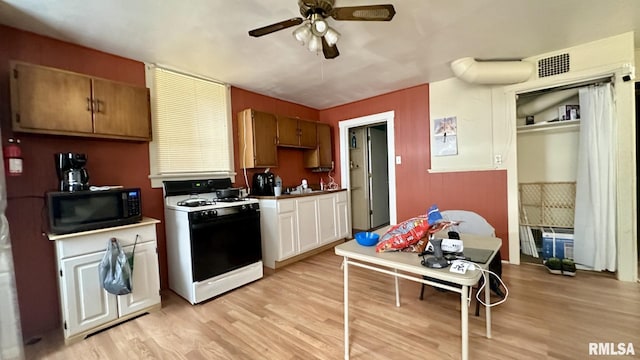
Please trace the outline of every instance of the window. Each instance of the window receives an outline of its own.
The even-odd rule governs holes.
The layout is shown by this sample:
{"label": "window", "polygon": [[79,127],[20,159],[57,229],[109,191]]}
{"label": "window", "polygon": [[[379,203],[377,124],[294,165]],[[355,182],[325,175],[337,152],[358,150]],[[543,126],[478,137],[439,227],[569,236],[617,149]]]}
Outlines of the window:
{"label": "window", "polygon": [[149,143],[152,187],[161,187],[163,180],[191,179],[234,176],[233,155],[232,126],[230,112],[230,91],[228,85],[152,65],[147,65],[147,83],[150,89],[153,127],[153,141]]}

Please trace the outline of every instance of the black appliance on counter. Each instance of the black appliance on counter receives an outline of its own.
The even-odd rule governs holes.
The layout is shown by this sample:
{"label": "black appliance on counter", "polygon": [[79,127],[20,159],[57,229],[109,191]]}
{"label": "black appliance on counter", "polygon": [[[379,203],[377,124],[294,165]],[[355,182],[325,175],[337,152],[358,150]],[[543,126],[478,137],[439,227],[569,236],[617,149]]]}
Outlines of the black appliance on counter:
{"label": "black appliance on counter", "polygon": [[253,175],[253,185],[251,191],[251,195],[262,196],[274,196],[275,178],[274,174],[268,171],[267,172],[257,173]]}
{"label": "black appliance on counter", "polygon": [[89,176],[85,167],[87,160],[86,154],[67,152],[69,153],[59,153],[55,154],[55,163],[59,184],[59,191],[76,191],[89,190]]}
{"label": "black appliance on counter", "polygon": [[54,234],[63,234],[131,224],[142,220],[141,205],[141,188],[115,188],[110,190],[88,191],[79,191],[47,192],[47,202],[50,230]]}

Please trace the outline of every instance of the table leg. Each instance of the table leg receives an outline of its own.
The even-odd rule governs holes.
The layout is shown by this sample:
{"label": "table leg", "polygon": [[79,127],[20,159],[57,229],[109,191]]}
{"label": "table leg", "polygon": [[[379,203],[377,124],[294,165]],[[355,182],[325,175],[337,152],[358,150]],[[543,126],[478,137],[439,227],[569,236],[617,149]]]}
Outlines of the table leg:
{"label": "table leg", "polygon": [[[395,276],[395,283],[396,301],[396,306],[399,307],[400,307],[399,290],[399,280],[397,276]],[[398,270],[397,269],[393,269],[395,270],[393,271],[397,273]]]}
{"label": "table leg", "polygon": [[491,309],[489,305],[490,303],[490,277],[488,274],[486,283],[484,288],[485,302],[485,306],[486,328],[486,335],[487,339],[492,337],[491,332]]}
{"label": "table leg", "polygon": [[468,360],[469,356],[468,351],[468,286],[462,286],[461,291],[461,334],[462,342],[461,346],[462,354],[462,360]]}
{"label": "table leg", "polygon": [[344,334],[345,338],[344,342],[344,359],[347,360],[349,359],[349,326],[348,303],[348,258],[344,257],[343,267],[344,283]]}

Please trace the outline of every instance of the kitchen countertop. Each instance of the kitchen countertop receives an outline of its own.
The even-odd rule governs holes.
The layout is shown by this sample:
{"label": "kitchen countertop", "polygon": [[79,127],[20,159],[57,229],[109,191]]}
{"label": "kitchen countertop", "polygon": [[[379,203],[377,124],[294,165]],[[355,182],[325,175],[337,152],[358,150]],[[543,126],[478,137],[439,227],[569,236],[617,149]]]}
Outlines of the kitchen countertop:
{"label": "kitchen countertop", "polygon": [[287,199],[301,197],[313,196],[327,194],[344,191],[347,191],[347,189],[338,189],[334,190],[323,190],[325,191],[318,190],[314,190],[310,193],[298,194],[283,194],[279,196],[260,196],[252,195],[248,197],[255,198],[260,200],[264,200],[271,199],[269,200],[280,199]]}

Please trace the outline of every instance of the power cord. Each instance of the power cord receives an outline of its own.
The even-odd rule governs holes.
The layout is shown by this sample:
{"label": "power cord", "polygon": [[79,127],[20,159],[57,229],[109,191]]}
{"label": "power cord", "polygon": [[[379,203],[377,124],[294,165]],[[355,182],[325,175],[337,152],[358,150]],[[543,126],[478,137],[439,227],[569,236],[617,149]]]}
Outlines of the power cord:
{"label": "power cord", "polygon": [[[454,260],[463,263],[468,264],[468,270],[478,270],[482,272],[483,279],[483,283],[480,287],[476,293],[476,300],[484,306],[487,307],[491,307],[499,305],[503,303],[507,300],[509,292],[508,288],[499,276],[495,273],[489,270],[483,269],[479,266],[471,261],[463,260]],[[505,294],[502,299],[494,303],[487,304],[480,299],[480,295],[483,291],[484,287],[489,283],[490,277],[491,275],[495,276],[505,290]],[[470,299],[469,297],[468,302],[470,304],[471,297]],[[487,273],[489,275],[487,278]]]}

